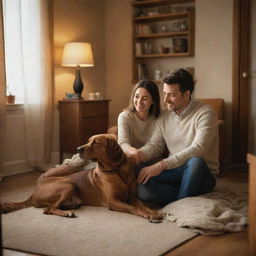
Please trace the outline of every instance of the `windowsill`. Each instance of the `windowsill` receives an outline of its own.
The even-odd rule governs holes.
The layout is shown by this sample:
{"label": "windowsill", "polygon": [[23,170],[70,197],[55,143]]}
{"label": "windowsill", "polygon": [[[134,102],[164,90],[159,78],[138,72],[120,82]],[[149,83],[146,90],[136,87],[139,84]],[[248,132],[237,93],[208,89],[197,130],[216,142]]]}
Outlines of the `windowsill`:
{"label": "windowsill", "polygon": [[24,108],[24,104],[6,104],[6,110],[8,111],[23,110]]}

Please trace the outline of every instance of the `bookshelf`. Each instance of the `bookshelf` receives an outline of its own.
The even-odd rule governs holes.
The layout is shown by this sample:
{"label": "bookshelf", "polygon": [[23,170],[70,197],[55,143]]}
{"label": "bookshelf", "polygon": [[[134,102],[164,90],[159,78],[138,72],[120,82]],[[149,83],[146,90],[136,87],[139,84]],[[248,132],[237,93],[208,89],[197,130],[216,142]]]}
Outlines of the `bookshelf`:
{"label": "bookshelf", "polygon": [[153,75],[148,70],[148,62],[161,61],[161,59],[183,57],[189,57],[194,56],[195,20],[194,0],[143,0],[141,1],[132,1],[133,13],[133,79],[132,77],[133,82],[143,79],[148,78],[152,79]]}

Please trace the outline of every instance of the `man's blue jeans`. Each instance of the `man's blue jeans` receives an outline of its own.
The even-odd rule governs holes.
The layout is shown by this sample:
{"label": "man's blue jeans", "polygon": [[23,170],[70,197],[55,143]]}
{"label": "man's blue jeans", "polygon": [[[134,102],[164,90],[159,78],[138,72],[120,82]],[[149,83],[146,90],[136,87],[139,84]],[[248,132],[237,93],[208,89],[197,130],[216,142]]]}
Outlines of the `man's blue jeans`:
{"label": "man's blue jeans", "polygon": [[[150,178],[146,184],[138,184],[137,188],[137,192],[138,196],[142,201],[164,205],[182,198],[194,196],[207,193],[211,191],[215,187],[216,183],[215,176],[211,172],[208,167],[205,161],[201,158],[197,157],[194,157],[188,160],[184,166],[163,171],[160,175]],[[145,167],[146,165],[142,166]]]}

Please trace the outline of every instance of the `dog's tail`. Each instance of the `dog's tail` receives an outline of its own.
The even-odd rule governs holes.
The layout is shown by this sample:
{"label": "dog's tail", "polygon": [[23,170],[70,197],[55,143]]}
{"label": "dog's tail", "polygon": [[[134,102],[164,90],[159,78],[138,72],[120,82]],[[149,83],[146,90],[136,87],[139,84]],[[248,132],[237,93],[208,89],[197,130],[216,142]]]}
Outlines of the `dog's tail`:
{"label": "dog's tail", "polygon": [[0,203],[0,209],[1,213],[7,213],[21,209],[30,207],[31,205],[32,207],[31,201],[31,197],[28,198],[28,199],[22,202],[6,202]]}

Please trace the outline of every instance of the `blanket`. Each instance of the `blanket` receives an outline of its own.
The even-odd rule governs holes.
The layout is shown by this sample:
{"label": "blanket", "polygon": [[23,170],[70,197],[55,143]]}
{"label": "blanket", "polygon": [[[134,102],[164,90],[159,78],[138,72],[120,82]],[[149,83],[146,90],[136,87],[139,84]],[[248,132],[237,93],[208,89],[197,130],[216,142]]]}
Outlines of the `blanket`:
{"label": "blanket", "polygon": [[204,235],[218,235],[227,232],[238,232],[243,230],[247,224],[247,211],[248,199],[247,184],[243,183],[227,183],[219,182],[213,192],[204,195],[182,199],[178,201],[171,203],[164,207],[162,211],[166,214],[169,221],[177,223],[178,226],[183,227],[187,227],[191,229],[195,232]]}

